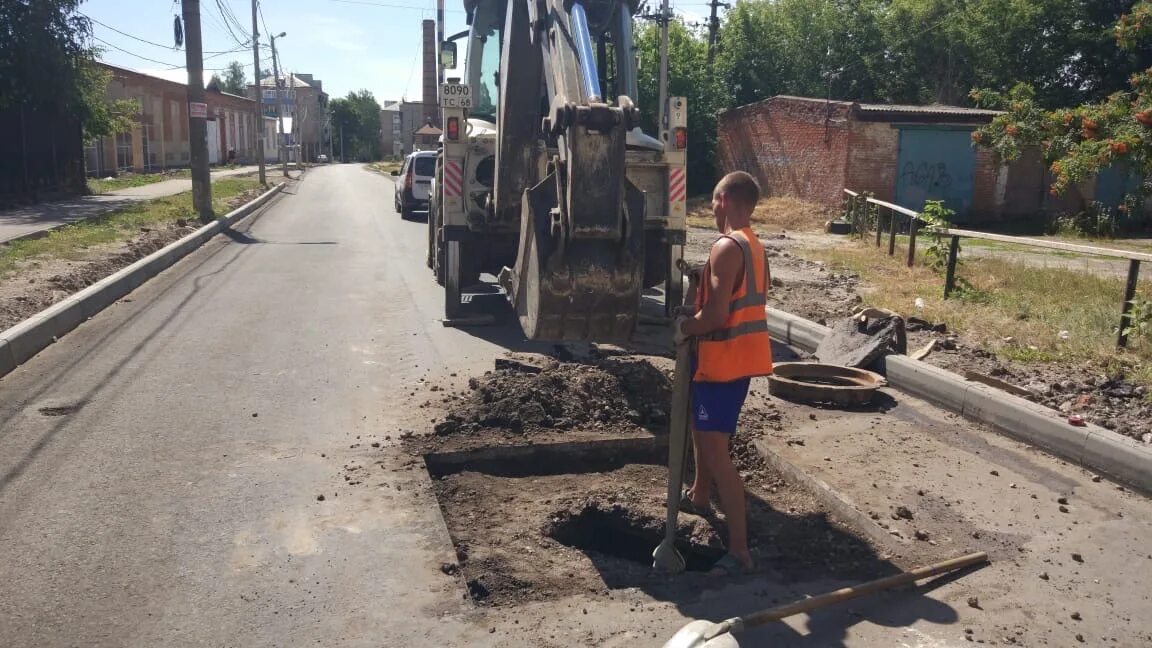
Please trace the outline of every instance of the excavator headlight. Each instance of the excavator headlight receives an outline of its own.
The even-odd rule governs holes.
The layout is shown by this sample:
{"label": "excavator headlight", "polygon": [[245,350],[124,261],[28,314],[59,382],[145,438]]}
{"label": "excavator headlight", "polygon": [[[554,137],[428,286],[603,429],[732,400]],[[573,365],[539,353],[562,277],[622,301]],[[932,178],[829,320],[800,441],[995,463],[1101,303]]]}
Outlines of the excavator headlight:
{"label": "excavator headlight", "polygon": [[447,119],[446,130],[447,139],[451,141],[458,141],[460,134],[460,126],[458,117],[450,117]]}
{"label": "excavator headlight", "polygon": [[674,130],[674,145],[677,150],[682,150],[686,148],[687,142],[686,127],[676,127]]}

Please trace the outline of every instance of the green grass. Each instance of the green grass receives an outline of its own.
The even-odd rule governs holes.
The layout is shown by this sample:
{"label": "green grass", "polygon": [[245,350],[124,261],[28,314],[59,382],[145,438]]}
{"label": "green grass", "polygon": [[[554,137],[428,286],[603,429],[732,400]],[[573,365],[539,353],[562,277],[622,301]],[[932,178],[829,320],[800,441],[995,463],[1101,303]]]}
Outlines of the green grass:
{"label": "green grass", "polygon": [[[943,276],[920,264],[908,269],[901,254],[891,258],[868,242],[856,245],[804,250],[805,258],[824,261],[834,268],[857,272],[869,286],[863,297],[867,304],[945,324],[952,330],[965,335],[1004,359],[1028,362],[1090,363],[1105,369],[1123,368],[1133,380],[1152,385],[1152,340],[1134,338],[1126,351],[1114,347],[1123,293],[1123,279],[1066,269],[1029,267],[1001,257],[962,258],[957,274],[964,282],[964,288],[948,300],[943,300]],[[1139,291],[1144,299],[1152,298],[1152,281],[1144,280]],[[926,302],[923,312],[914,309],[916,297]],[[1067,339],[1060,338],[1061,331],[1067,331]]]}
{"label": "green grass", "polygon": [[[19,241],[0,247],[0,279],[8,279],[30,261],[55,259],[80,260],[94,247],[130,240],[140,233],[141,228],[155,228],[172,224],[181,219],[193,224],[198,223],[192,204],[191,191],[173,196],[131,204],[104,215],[75,223],[56,230],[43,238]],[[218,215],[228,211],[228,201],[247,191],[261,188],[258,180],[245,178],[224,178],[212,183],[213,207]]]}
{"label": "green grass", "polygon": [[101,179],[89,179],[87,183],[90,192],[94,194],[100,194],[122,189],[143,186],[167,180],[178,178],[190,178],[190,169],[180,169],[171,172],[148,174],[125,173],[107,180]]}

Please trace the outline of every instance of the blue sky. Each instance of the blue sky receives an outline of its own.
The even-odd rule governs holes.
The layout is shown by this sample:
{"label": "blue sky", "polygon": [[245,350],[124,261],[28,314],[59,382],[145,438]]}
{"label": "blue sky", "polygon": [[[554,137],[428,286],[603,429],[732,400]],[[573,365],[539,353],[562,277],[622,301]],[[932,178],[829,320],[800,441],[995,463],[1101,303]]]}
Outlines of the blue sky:
{"label": "blue sky", "polygon": [[[261,43],[267,46],[269,33],[288,32],[284,38],[276,40],[281,69],[309,74],[323,81],[324,89],[333,98],[359,89],[371,90],[379,102],[401,99],[420,100],[421,71],[420,48],[422,18],[435,19],[436,0],[262,0],[260,4],[267,29],[260,25]],[[111,64],[183,82],[187,80],[184,51],[173,48],[173,18],[181,12],[179,0],[86,0],[79,9],[92,19],[96,44],[104,48],[103,60]],[[206,81],[212,73],[208,68],[221,68],[234,59],[244,64],[248,81],[253,80],[251,47],[233,53],[213,54],[241,48],[239,41],[247,41],[251,27],[251,0],[201,0],[201,19]],[[463,3],[459,0],[445,0],[446,36],[466,29]],[[703,0],[682,0],[672,3],[676,13],[690,20],[701,20]],[[218,3],[231,11],[245,29],[232,25],[235,38],[226,27],[226,19]],[[271,69],[271,56],[265,47],[261,54],[262,68]]]}
{"label": "blue sky", "polygon": [[[366,87],[379,101],[400,99],[405,93],[410,100],[420,100],[421,62],[419,55],[422,18],[435,19],[435,0],[262,0],[260,5],[270,33],[288,32],[276,42],[281,69],[312,74],[323,82],[325,91],[334,98]],[[102,59],[111,64],[185,82],[188,75],[183,67],[185,51],[173,49],[173,18],[181,12],[178,0],[86,0],[79,10],[101,24],[92,24],[97,45],[105,49]],[[211,53],[237,49],[241,46],[225,27],[225,19],[215,0],[201,0],[201,20],[206,68],[221,68],[234,59],[244,64],[248,80],[253,80],[251,48],[210,58]],[[248,40],[251,27],[251,0],[219,0],[246,27],[243,33],[233,24],[232,29],[242,42]],[[445,0],[446,35],[465,29],[465,17],[460,0]],[[271,55],[266,49],[261,54],[263,68],[271,69]],[[267,45],[267,31],[260,25],[261,43]],[[162,47],[136,39],[145,39]]]}

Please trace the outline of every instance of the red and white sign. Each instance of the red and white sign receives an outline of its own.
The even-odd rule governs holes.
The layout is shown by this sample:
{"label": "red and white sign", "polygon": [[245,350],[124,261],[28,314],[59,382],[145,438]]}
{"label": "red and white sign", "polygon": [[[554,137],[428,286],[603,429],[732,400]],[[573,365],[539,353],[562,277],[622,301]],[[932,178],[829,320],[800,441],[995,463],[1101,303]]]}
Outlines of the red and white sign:
{"label": "red and white sign", "polygon": [[675,167],[669,170],[669,189],[668,194],[670,203],[675,203],[684,202],[686,197],[686,180],[684,168]]}
{"label": "red and white sign", "polygon": [[194,102],[189,102],[189,113],[191,118],[207,118],[207,114],[208,112],[206,103]]}
{"label": "red and white sign", "polygon": [[458,197],[462,195],[462,179],[463,175],[461,166],[459,162],[454,160],[446,160],[444,165],[443,176],[445,197]]}

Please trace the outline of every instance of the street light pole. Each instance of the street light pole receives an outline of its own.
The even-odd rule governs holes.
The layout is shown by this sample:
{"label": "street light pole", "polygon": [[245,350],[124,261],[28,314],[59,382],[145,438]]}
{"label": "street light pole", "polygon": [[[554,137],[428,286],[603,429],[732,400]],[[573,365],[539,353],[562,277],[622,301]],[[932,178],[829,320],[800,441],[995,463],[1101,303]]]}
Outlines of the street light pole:
{"label": "street light pole", "polygon": [[182,0],[182,10],[185,35],[186,62],[188,75],[187,96],[189,115],[190,163],[191,170],[194,208],[202,222],[211,221],[215,216],[212,208],[211,181],[209,167],[207,133],[207,109],[203,77],[203,59],[199,0]]}
{"label": "street light pole", "polygon": [[277,38],[281,38],[286,36],[286,31],[279,34],[270,36],[273,60],[275,80],[279,135],[278,140],[278,151],[280,152],[282,164],[282,172],[285,177],[288,177],[287,162],[287,149],[284,141],[283,104],[283,95],[279,86],[280,80],[280,74],[278,66],[278,61],[275,42]]}

